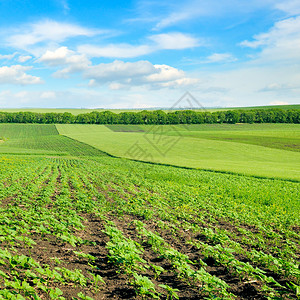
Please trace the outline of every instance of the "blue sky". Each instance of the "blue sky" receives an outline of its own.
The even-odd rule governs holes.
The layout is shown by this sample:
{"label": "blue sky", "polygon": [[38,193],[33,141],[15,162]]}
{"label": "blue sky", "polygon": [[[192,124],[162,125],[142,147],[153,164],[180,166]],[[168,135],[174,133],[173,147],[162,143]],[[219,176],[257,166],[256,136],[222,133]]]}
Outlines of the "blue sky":
{"label": "blue sky", "polygon": [[46,107],[129,108],[170,107],[188,90],[204,107],[223,106],[221,107],[278,104],[300,104],[300,0],[254,0],[250,1],[232,0],[214,0],[158,1],[145,0],[127,1],[15,0],[0,0],[0,107]]}

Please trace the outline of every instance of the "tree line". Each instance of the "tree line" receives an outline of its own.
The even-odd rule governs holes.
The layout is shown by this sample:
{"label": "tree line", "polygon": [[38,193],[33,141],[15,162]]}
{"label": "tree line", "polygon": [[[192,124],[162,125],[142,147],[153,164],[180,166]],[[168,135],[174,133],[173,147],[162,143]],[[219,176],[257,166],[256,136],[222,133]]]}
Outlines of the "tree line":
{"label": "tree line", "polygon": [[163,124],[201,124],[206,123],[210,124],[225,123],[233,124],[238,123],[300,123],[300,109],[277,109],[266,109],[238,110],[218,111],[212,112],[206,111],[180,110],[171,112],[159,110],[152,111],[128,112],[115,113],[110,111],[96,111],[75,115],[67,112],[63,113],[46,113],[24,112],[0,112],[0,123],[23,123],[60,124]]}

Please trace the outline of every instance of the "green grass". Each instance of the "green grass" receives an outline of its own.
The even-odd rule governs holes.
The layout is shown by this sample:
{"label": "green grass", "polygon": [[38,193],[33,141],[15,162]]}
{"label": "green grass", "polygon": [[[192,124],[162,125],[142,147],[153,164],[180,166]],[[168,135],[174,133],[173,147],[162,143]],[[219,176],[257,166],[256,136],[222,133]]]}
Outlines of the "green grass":
{"label": "green grass", "polygon": [[64,136],[59,135],[55,125],[27,124],[0,124],[0,136],[2,140],[0,144],[0,153],[29,154],[63,155],[82,156],[95,156],[104,155],[104,153],[99,150],[81,142]]}
{"label": "green grass", "polygon": [[[292,144],[296,142],[298,147],[300,125],[280,124],[261,124],[245,125],[244,130],[242,125],[207,125],[192,125],[189,131],[184,126],[138,126],[148,132],[112,132],[106,126],[98,125],[56,125],[60,133],[90,145],[115,156],[186,167],[237,173],[256,176],[300,180],[300,153],[293,151],[283,150],[285,141],[279,142],[284,135],[291,145],[287,149],[291,150]],[[249,130],[252,126],[255,133],[252,137]],[[138,144],[143,151],[138,151],[134,148]],[[225,140],[232,135],[236,140]],[[257,135],[262,137],[254,143]],[[273,149],[277,146],[282,149]],[[272,144],[275,140],[278,144]],[[242,136],[243,140],[238,140]],[[275,127],[278,131],[274,132]]]}
{"label": "green grass", "polygon": [[125,125],[120,124],[116,125],[105,125],[107,128],[115,132],[144,132],[144,129],[142,129],[142,126],[136,125]]}
{"label": "green grass", "polygon": [[[300,152],[300,126],[296,124],[238,124],[232,125],[228,124],[216,125],[202,124],[204,125],[199,125],[177,126],[175,127],[183,136],[193,138],[234,142],[249,144],[279,149]],[[176,131],[168,131],[164,134],[176,136],[179,133]]]}

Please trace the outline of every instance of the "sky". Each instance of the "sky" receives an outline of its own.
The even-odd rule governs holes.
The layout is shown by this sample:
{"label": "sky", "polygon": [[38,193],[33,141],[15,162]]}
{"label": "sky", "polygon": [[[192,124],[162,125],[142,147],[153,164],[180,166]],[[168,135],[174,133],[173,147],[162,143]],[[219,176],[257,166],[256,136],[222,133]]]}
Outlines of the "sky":
{"label": "sky", "polygon": [[108,1],[84,0],[0,0],[0,108],[24,108],[28,107],[63,108],[131,108],[172,107],[185,92],[189,92],[202,107],[221,107],[296,104],[300,104],[300,0],[294,0],[162,0]]}

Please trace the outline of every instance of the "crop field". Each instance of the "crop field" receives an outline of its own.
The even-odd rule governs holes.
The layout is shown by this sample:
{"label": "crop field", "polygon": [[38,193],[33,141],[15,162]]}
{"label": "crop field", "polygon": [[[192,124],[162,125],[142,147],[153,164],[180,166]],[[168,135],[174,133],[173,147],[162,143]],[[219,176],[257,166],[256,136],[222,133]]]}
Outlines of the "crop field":
{"label": "crop field", "polygon": [[75,155],[76,156],[86,155],[91,156],[104,154],[99,150],[88,145],[64,136],[59,135],[55,125],[44,125],[22,124],[0,124],[0,138],[3,142],[0,148],[0,153],[31,154]]}
{"label": "crop field", "polygon": [[[98,125],[36,125],[4,124],[0,126],[0,232],[0,299],[88,299],[195,299],[300,299],[300,201],[299,164],[299,149],[286,149],[284,144],[297,143],[297,126],[256,127],[253,136],[269,136],[278,142],[283,138],[288,139],[277,147],[254,144],[249,128],[231,127],[219,129],[220,135],[212,133],[211,138],[198,136],[217,130],[206,126],[193,128],[194,137],[185,137],[181,141],[191,139],[205,143],[212,149],[218,145],[239,145],[240,152],[246,147],[257,147],[252,157],[260,157],[259,149],[267,154],[261,160],[274,168],[276,156],[287,176],[278,174],[272,178],[263,178],[154,164],[107,156],[105,152],[112,153],[127,144],[125,139],[146,133],[132,128],[110,128]],[[108,152],[109,135],[114,149]],[[161,135],[172,136],[170,131],[162,131]],[[151,134],[146,126],[140,126],[140,130],[146,131]],[[225,141],[229,134],[233,137],[234,141]],[[257,177],[266,175],[256,170]],[[235,141],[242,135],[243,142]],[[114,143],[119,139],[121,144]]]}
{"label": "crop field", "polygon": [[[206,124],[182,126],[166,125],[80,125],[61,124],[57,126],[59,133],[92,146],[115,156],[131,158],[144,161],[156,162],[186,167],[236,173],[273,178],[280,178],[300,180],[300,124],[294,124]],[[144,153],[136,154],[133,148],[137,143]]]}

